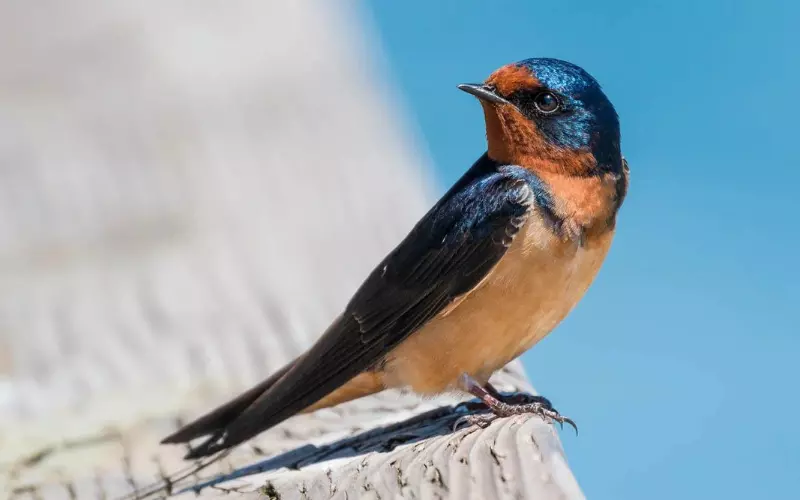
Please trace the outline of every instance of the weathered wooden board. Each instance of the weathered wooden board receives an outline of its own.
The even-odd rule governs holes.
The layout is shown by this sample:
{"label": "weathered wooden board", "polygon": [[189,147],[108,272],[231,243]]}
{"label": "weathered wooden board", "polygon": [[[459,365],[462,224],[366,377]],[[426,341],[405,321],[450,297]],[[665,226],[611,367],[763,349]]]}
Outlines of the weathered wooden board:
{"label": "weathered wooden board", "polygon": [[[157,447],[158,440],[177,425],[265,375],[309,345],[349,297],[362,278],[419,217],[433,198],[425,186],[425,158],[416,153],[401,114],[374,68],[376,51],[351,3],[307,0],[287,2],[187,0],[167,2],[38,1],[11,0],[0,5],[0,318],[0,498],[115,498],[183,467],[178,447]],[[281,453],[292,452],[271,461],[267,472],[203,489],[202,496],[229,494],[283,498],[582,498],[552,427],[534,418],[506,419],[482,431],[448,432],[454,416],[441,406],[457,402],[451,398],[422,402],[410,395],[391,393],[290,420],[178,486],[191,484]],[[510,390],[528,387],[517,365],[498,381]]]}

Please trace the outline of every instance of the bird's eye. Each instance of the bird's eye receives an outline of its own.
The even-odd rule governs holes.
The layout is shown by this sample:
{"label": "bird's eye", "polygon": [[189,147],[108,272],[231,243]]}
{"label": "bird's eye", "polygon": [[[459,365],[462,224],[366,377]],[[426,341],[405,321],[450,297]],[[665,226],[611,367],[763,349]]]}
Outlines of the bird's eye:
{"label": "bird's eye", "polygon": [[550,92],[540,92],[535,98],[534,103],[538,111],[544,114],[551,114],[555,112],[559,109],[560,105],[558,98]]}

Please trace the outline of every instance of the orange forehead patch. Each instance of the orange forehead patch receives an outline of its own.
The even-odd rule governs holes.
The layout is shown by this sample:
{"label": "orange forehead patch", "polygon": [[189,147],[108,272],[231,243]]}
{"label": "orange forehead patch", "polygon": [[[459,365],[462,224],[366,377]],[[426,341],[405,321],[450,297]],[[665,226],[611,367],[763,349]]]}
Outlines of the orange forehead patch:
{"label": "orange forehead patch", "polygon": [[513,64],[504,66],[491,74],[485,83],[494,86],[502,96],[508,96],[514,92],[521,89],[529,89],[541,86],[539,80],[531,74],[530,70],[522,66]]}

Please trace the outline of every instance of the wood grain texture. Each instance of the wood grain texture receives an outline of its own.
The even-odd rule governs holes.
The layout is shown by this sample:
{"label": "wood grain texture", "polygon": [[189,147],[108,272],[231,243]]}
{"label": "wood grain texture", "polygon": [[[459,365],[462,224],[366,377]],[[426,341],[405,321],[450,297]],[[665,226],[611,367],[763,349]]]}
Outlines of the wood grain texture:
{"label": "wood grain texture", "polygon": [[[181,447],[158,447],[158,440],[183,423],[260,379],[306,348],[341,308],[371,267],[407,232],[433,199],[425,187],[424,165],[383,82],[375,78],[373,42],[363,37],[353,4],[316,1],[219,3],[208,0],[118,3],[83,0],[69,3],[10,1],[0,7],[0,205],[0,499],[117,498],[184,467]],[[582,498],[551,427],[534,418],[507,419],[483,431],[448,433],[455,398],[422,401],[410,395],[391,392],[292,419],[236,450],[222,462],[175,486],[189,486],[272,457],[269,471],[202,489],[201,497],[308,498]],[[527,387],[517,364],[497,381],[508,390]]]}

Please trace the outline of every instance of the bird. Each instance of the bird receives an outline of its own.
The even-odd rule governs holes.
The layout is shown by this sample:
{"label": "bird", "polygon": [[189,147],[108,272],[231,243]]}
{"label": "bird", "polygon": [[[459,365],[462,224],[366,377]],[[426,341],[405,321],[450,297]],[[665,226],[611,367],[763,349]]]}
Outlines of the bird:
{"label": "bird", "polygon": [[[364,280],[342,312],[309,349],[257,385],[164,438],[162,444],[187,443],[199,438],[206,438],[187,453],[185,459],[197,459],[228,450],[295,415],[329,407],[391,388],[406,388],[423,396],[458,391],[476,396],[490,411],[489,418],[532,412],[547,420],[575,423],[555,411],[547,398],[534,396],[519,398],[503,395],[489,383],[490,376],[550,333],[583,297],[605,259],[615,233],[617,215],[628,190],[629,168],[621,153],[619,115],[595,78],[574,63],[552,58],[532,58],[501,66],[481,84],[461,84],[457,88],[477,98],[483,110],[487,149]],[[466,423],[488,424],[478,420]]]}

